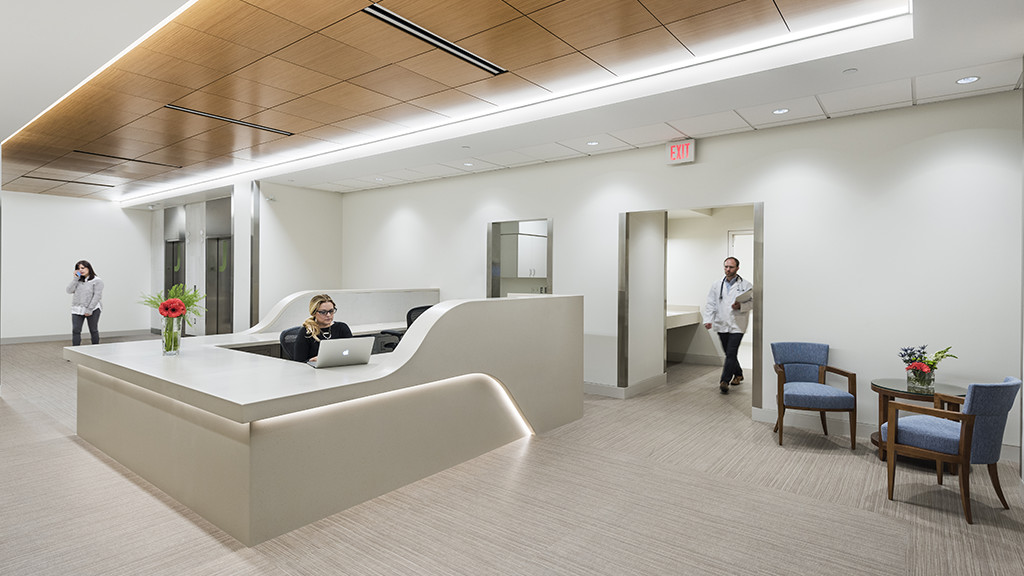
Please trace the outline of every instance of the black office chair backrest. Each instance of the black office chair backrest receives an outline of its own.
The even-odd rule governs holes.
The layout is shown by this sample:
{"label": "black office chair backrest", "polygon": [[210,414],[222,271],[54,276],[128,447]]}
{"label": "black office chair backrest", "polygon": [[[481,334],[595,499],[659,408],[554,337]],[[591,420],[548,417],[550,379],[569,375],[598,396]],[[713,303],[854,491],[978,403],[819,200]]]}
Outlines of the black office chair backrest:
{"label": "black office chair backrest", "polygon": [[280,345],[282,358],[290,360],[294,360],[295,343],[300,334],[303,329],[303,326],[297,326],[282,331],[280,337]]}
{"label": "black office chair backrest", "polygon": [[429,305],[423,306],[415,307],[407,311],[407,327],[412,325],[415,320],[427,310],[432,306]]}

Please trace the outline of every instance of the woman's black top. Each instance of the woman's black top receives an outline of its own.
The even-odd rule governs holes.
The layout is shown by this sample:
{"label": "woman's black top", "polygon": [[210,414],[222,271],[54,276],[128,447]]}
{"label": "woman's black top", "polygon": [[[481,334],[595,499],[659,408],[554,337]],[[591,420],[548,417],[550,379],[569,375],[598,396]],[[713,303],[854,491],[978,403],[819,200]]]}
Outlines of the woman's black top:
{"label": "woman's black top", "polygon": [[[317,356],[319,351],[320,342],[316,340],[303,329],[295,342],[295,353],[293,357],[297,361],[306,362],[310,359]],[[342,322],[334,322],[330,328],[329,332],[322,330],[321,340],[343,338],[351,338],[353,335],[348,325]]]}

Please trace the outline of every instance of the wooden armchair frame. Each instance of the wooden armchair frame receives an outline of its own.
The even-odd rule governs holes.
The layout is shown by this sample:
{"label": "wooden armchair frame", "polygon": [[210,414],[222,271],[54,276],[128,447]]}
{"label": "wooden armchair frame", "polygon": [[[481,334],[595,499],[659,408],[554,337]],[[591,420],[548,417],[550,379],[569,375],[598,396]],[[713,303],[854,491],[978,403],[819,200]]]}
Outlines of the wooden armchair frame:
{"label": "wooden armchair frame", "polygon": [[[893,500],[896,458],[897,454],[936,461],[937,482],[941,485],[943,480],[943,465],[947,463],[953,465],[959,476],[961,504],[968,524],[973,524],[971,508],[969,478],[975,414],[962,414],[959,409],[966,399],[961,397],[935,393],[933,407],[913,405],[900,402],[889,402],[888,415],[887,452],[888,499]],[[960,422],[960,434],[957,454],[949,454],[897,443],[899,411],[911,412]],[[990,478],[1000,502],[1005,510],[1009,507],[1002,491],[998,476],[997,463],[993,462],[987,465]]]}
{"label": "wooden armchair frame", "polygon": [[850,412],[850,426],[851,450],[856,450],[856,399],[857,395],[856,388],[856,374],[851,372],[827,365],[819,366],[818,383],[826,386],[825,373],[832,373],[847,378],[848,392],[854,396],[854,406],[853,410],[843,409],[825,409],[809,407],[789,406],[784,405],[784,386],[786,382],[785,369],[783,365],[775,364],[774,369],[777,375],[777,402],[778,418],[773,432],[777,432],[779,445],[783,444],[783,421],[786,408],[819,412],[823,433],[828,436],[826,417],[826,412]]}

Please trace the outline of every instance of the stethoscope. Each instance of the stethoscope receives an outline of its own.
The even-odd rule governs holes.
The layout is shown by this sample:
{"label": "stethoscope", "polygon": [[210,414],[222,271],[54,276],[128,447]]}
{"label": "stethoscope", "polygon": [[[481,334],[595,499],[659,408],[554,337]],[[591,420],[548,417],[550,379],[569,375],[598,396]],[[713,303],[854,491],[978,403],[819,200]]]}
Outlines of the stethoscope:
{"label": "stethoscope", "polygon": [[[723,279],[721,283],[720,288],[719,301],[723,300],[724,287],[725,281],[726,283],[726,278],[723,277]],[[741,276],[737,274],[736,276],[737,280],[742,281],[742,277]]]}

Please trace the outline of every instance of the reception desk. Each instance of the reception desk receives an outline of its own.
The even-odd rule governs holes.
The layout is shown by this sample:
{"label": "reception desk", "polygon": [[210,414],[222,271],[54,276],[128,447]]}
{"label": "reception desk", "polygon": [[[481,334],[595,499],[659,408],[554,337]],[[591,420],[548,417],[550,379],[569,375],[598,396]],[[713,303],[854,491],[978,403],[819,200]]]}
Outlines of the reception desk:
{"label": "reception desk", "polygon": [[268,332],[254,332],[183,339],[179,357],[163,357],[153,340],[64,349],[64,357],[78,364],[78,435],[245,544],[251,546],[487,452],[529,434],[544,432],[582,417],[583,371],[583,305],[581,296],[550,296],[541,298],[445,301],[433,306],[412,325],[394,352],[372,356],[369,364],[316,370],[303,363],[240,352],[237,348],[268,342]]}

